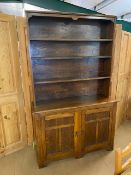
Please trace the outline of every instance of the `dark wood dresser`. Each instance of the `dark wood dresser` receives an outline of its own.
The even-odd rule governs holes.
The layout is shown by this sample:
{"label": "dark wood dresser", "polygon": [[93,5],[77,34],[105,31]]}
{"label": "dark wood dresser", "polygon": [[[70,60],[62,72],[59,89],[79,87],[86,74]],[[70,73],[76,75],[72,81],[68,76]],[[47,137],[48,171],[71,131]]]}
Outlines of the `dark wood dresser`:
{"label": "dark wood dresser", "polygon": [[32,67],[32,74],[34,86],[34,96],[33,113],[34,131],[39,167],[44,167],[49,161],[56,160],[71,156],[79,158],[88,152],[99,149],[105,149],[109,150],[113,149],[114,134],[115,128],[115,123],[116,101],[110,98],[111,94],[111,88],[112,68],[113,60],[112,53],[114,34],[114,24],[115,18],[111,16],[75,14],[71,13],[56,13],[46,12],[42,13],[38,12],[28,12],[29,35],[30,39],[30,51]]}

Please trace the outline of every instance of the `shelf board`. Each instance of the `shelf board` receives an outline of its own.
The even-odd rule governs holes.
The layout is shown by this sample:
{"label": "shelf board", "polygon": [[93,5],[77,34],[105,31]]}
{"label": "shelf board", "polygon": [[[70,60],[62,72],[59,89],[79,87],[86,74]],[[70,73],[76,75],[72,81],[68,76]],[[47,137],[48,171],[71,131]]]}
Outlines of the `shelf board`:
{"label": "shelf board", "polygon": [[67,79],[63,80],[55,79],[49,80],[39,81],[35,82],[35,85],[47,84],[58,83],[74,82],[81,81],[97,80],[105,79],[109,79],[110,77],[111,76],[108,76],[104,77],[97,77],[89,78],[75,79]]}
{"label": "shelf board", "polygon": [[60,42],[64,41],[67,42],[65,41],[70,42],[78,42],[76,41],[81,42],[110,42],[114,40],[112,39],[59,39],[55,38],[57,39],[47,38],[44,39],[40,38],[31,38],[30,41],[54,41],[58,42],[56,41]]}
{"label": "shelf board", "polygon": [[68,59],[66,60],[75,59],[87,59],[91,58],[92,59],[96,59],[96,58],[100,59],[103,58],[101,59],[106,58],[104,59],[109,58],[111,58],[111,56],[78,56],[80,57],[76,56],[65,57],[61,56],[63,57],[30,57],[34,60],[36,59],[40,60],[38,59],[45,60],[59,60]]}
{"label": "shelf board", "polygon": [[35,109],[35,112],[45,110],[45,111],[64,108],[73,107],[78,107],[90,105],[94,105],[100,103],[105,103],[109,101],[109,98],[102,96],[82,96],[80,97],[75,97],[60,99],[45,101],[41,101],[37,102],[37,106],[36,104],[34,111]]}

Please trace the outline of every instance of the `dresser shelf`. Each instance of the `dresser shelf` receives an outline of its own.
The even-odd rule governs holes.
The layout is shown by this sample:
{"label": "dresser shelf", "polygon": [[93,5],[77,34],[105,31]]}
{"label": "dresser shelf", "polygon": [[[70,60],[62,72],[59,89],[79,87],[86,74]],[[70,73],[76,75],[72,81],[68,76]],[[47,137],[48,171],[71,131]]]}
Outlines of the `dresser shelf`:
{"label": "dresser shelf", "polygon": [[38,81],[35,82],[35,85],[49,84],[56,83],[62,83],[71,82],[84,81],[98,80],[106,79],[110,79],[110,77],[108,76],[106,77],[99,77],[87,78],[73,79],[58,80],[52,80],[54,79],[50,80]]}
{"label": "dresser shelf", "polygon": [[34,110],[35,112],[42,111],[54,110],[59,109],[74,107],[82,106],[86,105],[84,106],[90,105],[88,106],[100,103],[105,103],[109,102],[109,98],[102,96],[81,96],[79,97],[75,97],[67,98],[59,99],[52,101],[53,100],[45,101],[39,101],[37,105]]}
{"label": "dresser shelf", "polygon": [[98,58],[99,59],[104,59],[111,58],[111,56],[74,56],[66,57],[63,56],[59,57],[31,57],[32,60],[40,60],[38,59],[45,60],[61,60],[65,59],[63,60],[68,59],[66,60],[75,59],[90,59],[88,58],[94,59]]}
{"label": "dresser shelf", "polygon": [[37,38],[31,38],[30,41],[48,41],[46,42],[51,41],[56,42],[54,41],[59,42],[63,42],[61,41],[68,42],[111,42],[114,40],[112,39],[61,39],[53,38],[55,39],[49,38],[43,38],[45,39]]}

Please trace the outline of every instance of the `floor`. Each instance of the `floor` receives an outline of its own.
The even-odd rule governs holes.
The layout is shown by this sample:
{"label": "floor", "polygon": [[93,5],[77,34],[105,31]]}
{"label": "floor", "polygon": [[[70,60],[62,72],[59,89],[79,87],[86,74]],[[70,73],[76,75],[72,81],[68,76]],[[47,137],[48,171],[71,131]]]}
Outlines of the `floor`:
{"label": "floor", "polygon": [[[114,169],[114,151],[108,152],[110,151],[99,151],[87,154],[87,155],[80,159],[77,159],[71,158],[63,160],[50,163],[47,167],[42,169],[38,169],[35,152],[32,147],[27,147],[25,149],[13,154],[6,157],[0,159],[0,175],[113,175]],[[116,133],[115,140],[115,148],[118,147],[124,148],[130,141],[131,143],[131,121],[125,121],[119,128]]]}

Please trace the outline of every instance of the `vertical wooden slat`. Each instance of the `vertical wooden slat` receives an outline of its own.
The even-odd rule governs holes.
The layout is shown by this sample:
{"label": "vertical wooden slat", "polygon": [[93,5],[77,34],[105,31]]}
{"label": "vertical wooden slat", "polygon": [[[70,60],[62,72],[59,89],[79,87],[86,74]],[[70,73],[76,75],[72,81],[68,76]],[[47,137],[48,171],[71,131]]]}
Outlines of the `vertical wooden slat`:
{"label": "vertical wooden slat", "polygon": [[29,61],[28,48],[26,34],[27,30],[26,25],[26,19],[22,17],[17,17],[17,28],[19,41],[19,45],[20,61],[22,77],[22,81],[24,96],[24,104],[26,115],[27,130],[28,136],[28,144],[31,144],[33,140],[33,135],[32,118],[31,103],[32,101],[31,94],[34,94],[32,90],[32,88],[31,73],[29,67],[30,67],[29,64],[31,64],[27,61]]}
{"label": "vertical wooden slat", "polygon": [[115,175],[121,174],[122,158],[121,156],[122,156],[121,150],[119,148],[116,152],[115,150]]}
{"label": "vertical wooden slat", "polygon": [[108,150],[113,150],[114,144],[115,131],[116,119],[116,113],[117,107],[117,103],[118,102],[114,103],[111,111],[110,112],[110,123],[109,127],[110,125],[109,130],[109,141]]}
{"label": "vertical wooden slat", "polygon": [[4,134],[3,131],[4,133],[3,124],[2,117],[1,108],[0,111],[0,153],[3,153],[5,148],[5,139]]}
{"label": "vertical wooden slat", "polygon": [[110,91],[111,97],[109,97],[113,100],[117,99],[116,94],[117,90],[118,78],[118,71],[119,67],[120,55],[121,44],[122,32],[122,25],[116,25],[115,30],[114,38],[113,51],[112,71],[111,76],[112,77],[111,80],[111,93]]}
{"label": "vertical wooden slat", "polygon": [[61,128],[58,129],[58,133],[59,137],[58,135],[59,141],[59,150],[62,151],[62,143],[61,139],[62,141],[61,134]]}
{"label": "vertical wooden slat", "polygon": [[98,142],[98,138],[99,130],[100,121],[98,119],[96,122],[96,144]]}
{"label": "vertical wooden slat", "polygon": [[46,144],[45,135],[45,122],[44,117],[38,114],[35,114],[34,118],[35,132],[35,136],[37,137],[35,137],[37,145],[37,153],[38,157],[37,155],[39,167],[43,167],[46,166],[46,146],[45,142]]}
{"label": "vertical wooden slat", "polygon": [[81,152],[83,156],[85,152],[85,128],[86,130],[85,123],[85,117],[86,113],[87,112],[83,111],[81,113]]}
{"label": "vertical wooden slat", "polygon": [[75,123],[74,128],[74,138],[75,152],[75,157],[77,158],[81,156],[81,113],[79,112],[75,112],[74,123]]}

